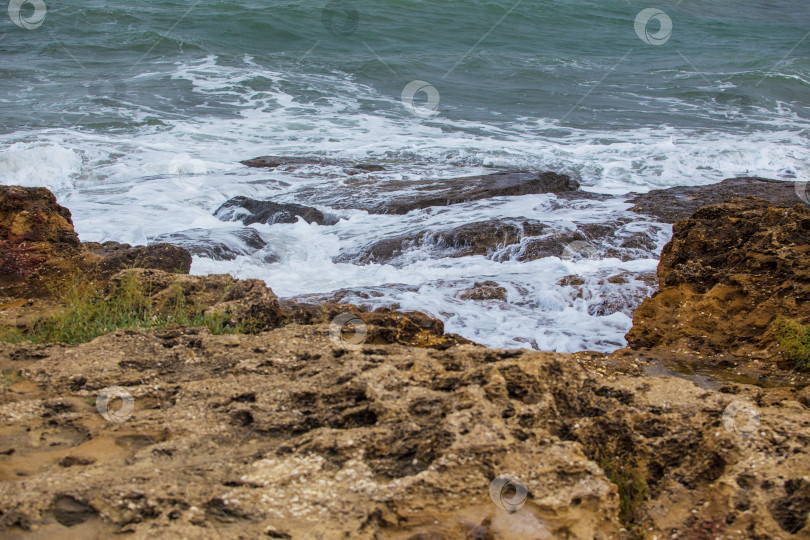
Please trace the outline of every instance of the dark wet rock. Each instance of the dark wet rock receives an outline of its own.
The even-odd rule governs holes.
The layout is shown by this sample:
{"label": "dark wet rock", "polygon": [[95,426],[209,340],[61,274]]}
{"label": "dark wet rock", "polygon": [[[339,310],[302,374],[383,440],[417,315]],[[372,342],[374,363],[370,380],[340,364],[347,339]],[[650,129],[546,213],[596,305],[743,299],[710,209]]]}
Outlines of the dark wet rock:
{"label": "dark wet rock", "polygon": [[631,210],[638,213],[653,216],[665,223],[674,223],[679,220],[688,218],[700,207],[724,202],[730,199],[751,196],[758,197],[776,204],[793,205],[801,202],[796,194],[793,182],[774,180],[756,177],[727,178],[720,183],[706,186],[678,187],[651,191],[645,194],[636,195],[627,200],[635,206]]}
{"label": "dark wet rock", "polygon": [[336,258],[336,262],[350,262],[362,264],[373,263],[387,263],[411,249],[419,247],[442,251],[442,256],[455,257],[478,255],[489,255],[506,246],[517,243],[526,236],[535,236],[542,233],[545,227],[542,223],[532,220],[511,223],[496,220],[467,224],[445,231],[408,235],[381,240],[364,249],[361,253],[343,254]]}
{"label": "dark wet rock", "polygon": [[556,257],[578,259],[595,257],[604,258],[617,258],[625,261],[657,257],[657,228],[651,227],[643,231],[628,229],[634,223],[631,217],[604,224],[580,224],[576,230],[556,230],[536,220],[510,221],[492,220],[467,224],[446,231],[419,233],[383,239],[368,246],[358,253],[343,253],[335,258],[335,262],[397,264],[396,259],[417,247],[442,257],[459,257],[479,255],[505,260],[531,261],[547,257]]}
{"label": "dark wet rock", "polygon": [[459,298],[463,300],[473,300],[477,301],[494,300],[505,301],[507,293],[505,288],[493,281],[485,281],[483,282],[476,282],[472,287],[461,292]]}
{"label": "dark wet rock", "polygon": [[168,244],[155,244],[133,247],[128,244],[109,241],[102,244],[91,242],[84,243],[85,250],[101,258],[96,263],[96,268],[104,275],[108,276],[125,269],[136,268],[162,270],[171,273],[188,274],[191,266],[191,255],[186,249]]}
{"label": "dark wet rock", "polygon": [[370,163],[354,163],[348,160],[333,159],[318,157],[294,157],[272,156],[263,156],[240,162],[248,167],[257,168],[268,168],[272,169],[281,168],[288,171],[311,165],[322,166],[332,166],[348,168],[350,174],[356,174],[364,172],[375,172],[385,170],[382,165]]}
{"label": "dark wet rock", "polygon": [[165,243],[177,246],[188,250],[192,255],[210,258],[214,260],[232,260],[241,255],[253,255],[260,251],[265,251],[263,262],[271,263],[279,260],[278,254],[268,247],[267,243],[255,229],[248,227],[235,229],[223,230],[192,229],[160,235],[153,239],[153,243]]}
{"label": "dark wet rock", "polygon": [[[352,206],[347,207],[365,209],[372,213],[405,214],[413,210],[437,206],[444,206],[502,196],[514,196],[545,193],[560,193],[579,189],[579,183],[568,176],[550,172],[508,171],[478,176],[411,182],[387,182],[378,186],[382,189],[389,189],[391,197],[370,207]],[[402,189],[408,190],[406,194],[396,193]]]}
{"label": "dark wet rock", "polygon": [[654,228],[643,232],[624,229],[632,222],[629,218],[603,224],[579,224],[576,230],[552,231],[537,237],[527,239],[521,243],[519,251],[512,256],[520,261],[530,261],[548,257],[557,257],[569,259],[598,258],[617,258],[623,261],[657,257],[655,252],[657,247]]}
{"label": "dark wet rock", "polygon": [[320,225],[334,225],[338,220],[334,216],[326,215],[318,209],[292,203],[279,203],[272,201],[251,199],[243,196],[237,196],[227,201],[216,210],[214,215],[223,221],[240,221],[245,225],[250,225],[256,223],[270,224],[283,223],[296,223],[298,216],[310,223],[316,223]]}
{"label": "dark wet rock", "polygon": [[555,232],[555,233],[541,237],[531,239],[524,243],[518,255],[517,259],[523,262],[541,259],[547,257],[561,257],[564,251],[568,245],[576,241],[581,242],[587,242],[588,238],[578,230],[573,231]]}

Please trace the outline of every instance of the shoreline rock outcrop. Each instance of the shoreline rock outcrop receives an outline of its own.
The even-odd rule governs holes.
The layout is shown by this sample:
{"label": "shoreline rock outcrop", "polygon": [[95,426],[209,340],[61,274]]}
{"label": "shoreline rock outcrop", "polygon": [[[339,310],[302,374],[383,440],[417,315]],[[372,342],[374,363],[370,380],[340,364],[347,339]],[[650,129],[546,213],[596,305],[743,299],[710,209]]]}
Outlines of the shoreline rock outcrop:
{"label": "shoreline rock outcrop", "polygon": [[28,188],[17,186],[0,186],[0,297],[47,296],[50,289],[60,289],[63,281],[72,282],[78,279],[107,279],[124,268],[151,268],[186,274],[190,271],[191,255],[184,249],[168,244],[155,244],[135,247],[115,242],[96,243],[92,242],[81,243],[74,229],[70,211],[57,203],[55,196],[45,188]]}
{"label": "shoreline rock outcrop", "polygon": [[[764,388],[727,380],[712,391],[679,377],[645,375],[646,361],[670,355],[674,346],[717,359],[729,351],[746,355],[768,345],[757,331],[774,312],[805,319],[810,210],[746,198],[704,208],[678,225],[659,266],[660,292],[644,304],[632,342],[645,350],[569,354],[485,348],[444,332],[442,322],[422,314],[379,309],[370,313],[351,305],[280,300],[262,281],[186,274],[183,256],[165,258],[118,244],[81,244],[70,240],[71,223],[46,195],[30,193],[40,211],[1,221],[6,240],[28,230],[31,253],[48,255],[29,273],[18,272],[16,293],[29,294],[32,281],[48,267],[82,264],[109,289],[134,278],[158,305],[180,298],[251,333],[214,335],[208,328],[171,325],[155,330],[118,329],[85,343],[0,343],[0,534],[5,538],[104,538],[123,533],[133,538],[215,538],[506,539],[803,538],[810,534],[810,428],[807,392],[790,387]],[[473,298],[500,298],[506,292],[494,282],[480,282],[464,293]],[[736,341],[722,334],[734,322],[746,329]],[[33,309],[20,298],[0,311]],[[718,309],[707,316],[686,311],[710,305]],[[711,337],[693,335],[692,330],[712,331]],[[8,222],[45,225],[13,227]]]}
{"label": "shoreline rock outcrop", "polygon": [[634,314],[634,326],[627,335],[628,347],[671,355],[701,356],[709,361],[766,361],[764,368],[778,369],[781,356],[778,342],[774,336],[774,323],[781,317],[795,320],[801,324],[810,324],[810,209],[806,205],[780,206],[761,199],[750,197],[701,208],[689,218],[676,223],[672,240],[664,247],[658,269],[659,291],[644,301]]}
{"label": "shoreline rock outcrop", "polygon": [[793,183],[757,177],[736,177],[725,179],[719,183],[703,186],[680,186],[669,188],[652,190],[644,194],[635,194],[627,200],[633,204],[632,211],[655,217],[665,223],[672,223],[688,218],[701,207],[719,204],[731,199],[751,196],[763,199],[775,204],[791,206],[799,202]]}

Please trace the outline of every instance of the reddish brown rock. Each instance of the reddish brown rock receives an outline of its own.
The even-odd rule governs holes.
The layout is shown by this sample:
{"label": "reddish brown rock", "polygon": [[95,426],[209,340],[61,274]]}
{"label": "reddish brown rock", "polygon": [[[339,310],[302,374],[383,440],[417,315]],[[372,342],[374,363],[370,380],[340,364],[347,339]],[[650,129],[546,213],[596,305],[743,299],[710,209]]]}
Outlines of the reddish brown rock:
{"label": "reddish brown rock", "polygon": [[59,205],[54,195],[45,188],[26,188],[18,186],[0,186],[0,286],[19,282],[36,272],[44,263],[52,259],[77,255],[80,250],[80,242],[74,230],[69,210]]}
{"label": "reddish brown rock", "polygon": [[0,296],[13,297],[48,296],[81,279],[106,279],[125,268],[153,268],[178,273],[189,273],[192,256],[184,249],[167,244],[134,247],[110,241],[102,245],[94,242],[81,243],[73,227],[70,211],[57,203],[55,196],[45,188],[31,188],[16,186],[0,186]]}

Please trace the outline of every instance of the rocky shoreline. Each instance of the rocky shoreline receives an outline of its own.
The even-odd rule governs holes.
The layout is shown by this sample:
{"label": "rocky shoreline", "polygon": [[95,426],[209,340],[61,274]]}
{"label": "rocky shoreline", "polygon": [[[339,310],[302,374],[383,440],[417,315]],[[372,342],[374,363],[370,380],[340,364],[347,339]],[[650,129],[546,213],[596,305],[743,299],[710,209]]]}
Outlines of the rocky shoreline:
{"label": "rocky shoreline", "polygon": [[[806,325],[810,320],[808,265],[810,209],[798,203],[792,184],[746,177],[703,188],[671,188],[629,198],[630,212],[676,225],[658,266],[659,290],[636,310],[627,348],[609,354],[490,349],[445,332],[440,320],[418,313],[279,298],[263,282],[220,275],[188,276],[192,253],[228,257],[232,238],[169,237],[145,247],[79,242],[68,211],[44,188],[0,187],[0,325],[10,338],[0,345],[3,384],[0,396],[0,530],[5,538],[105,538],[122,533],[137,538],[398,538],[405,539],[686,538],[802,538],[810,535],[810,377],[789,359],[774,327],[782,317]],[[429,242],[462,256],[472,253],[495,257],[504,246],[517,245],[524,256],[561,256],[578,234],[547,231],[542,222],[520,221],[456,229],[440,238],[406,237],[343,256],[354,262],[393,261],[415,242]],[[85,343],[26,343],[42,320],[60,312],[59,291],[78,281],[87,282],[96,303],[138,293],[137,304],[154,307],[154,327],[112,329]],[[588,198],[567,176],[520,171],[423,185],[409,200],[361,201],[367,210],[394,213],[469,200],[534,192]],[[217,213],[221,220],[280,222],[300,217],[328,224],[333,217],[314,207],[246,200],[225,202]],[[653,252],[650,238],[617,233],[627,222],[577,230],[583,241]],[[468,299],[496,299],[505,294],[497,282],[483,282],[464,292]],[[308,161],[264,157],[245,164],[255,167],[304,167]],[[375,164],[332,163],[361,175],[379,170]],[[199,325],[171,323],[191,313]],[[232,235],[250,239],[238,225]]]}

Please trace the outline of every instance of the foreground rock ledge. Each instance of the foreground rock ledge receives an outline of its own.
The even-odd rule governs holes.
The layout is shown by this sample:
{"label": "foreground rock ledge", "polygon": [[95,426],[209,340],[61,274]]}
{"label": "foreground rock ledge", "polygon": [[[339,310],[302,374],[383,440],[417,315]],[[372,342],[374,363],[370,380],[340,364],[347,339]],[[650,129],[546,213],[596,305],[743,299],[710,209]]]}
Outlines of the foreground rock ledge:
{"label": "foreground rock ledge", "polygon": [[[632,481],[636,528],[658,538],[743,537],[747,538],[800,537],[808,533],[807,513],[810,508],[810,424],[805,407],[794,401],[771,402],[758,388],[737,386],[732,393],[707,392],[681,379],[623,377],[613,381],[586,373],[571,355],[498,350],[463,344],[442,351],[393,345],[344,349],[331,342],[327,325],[290,325],[257,335],[212,336],[205,331],[180,328],[152,333],[116,332],[79,346],[1,346],[0,366],[23,377],[2,390],[0,529],[4,538],[23,538],[32,531],[53,538],[105,538],[115,533],[131,533],[131,538],[447,538],[623,538],[619,493],[602,468]],[[491,481],[503,472],[514,474],[529,488],[526,504],[513,515],[496,506],[488,493]],[[106,421],[95,408],[100,389],[118,385],[133,397],[134,411],[121,422]],[[723,427],[723,412],[729,404],[745,399],[758,406],[760,425],[745,437]]]}

